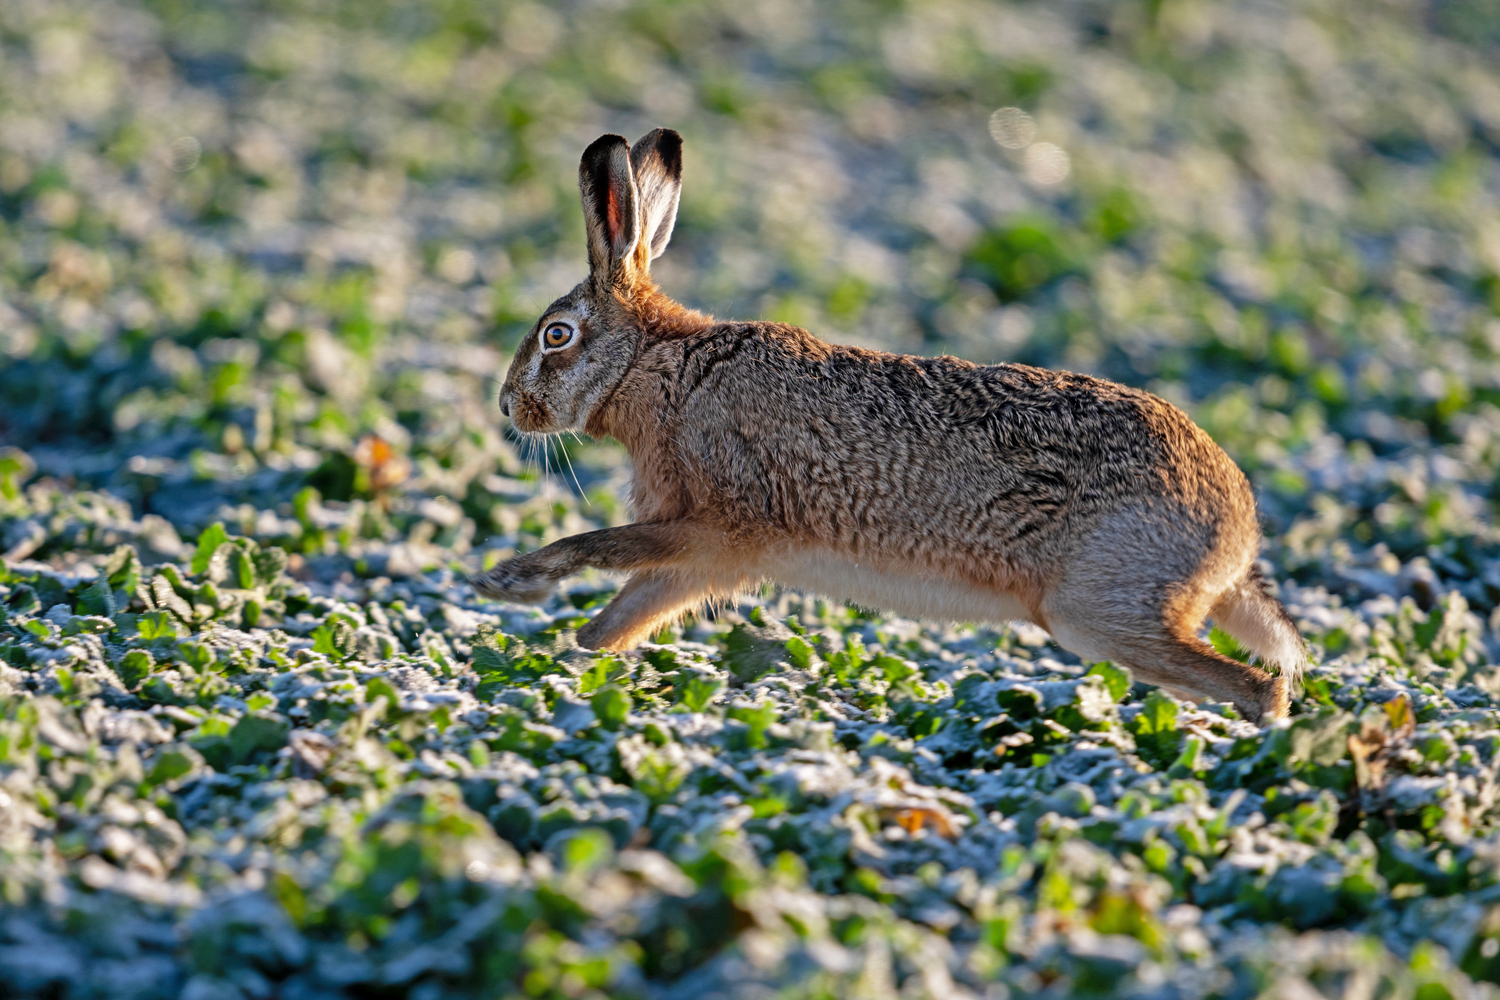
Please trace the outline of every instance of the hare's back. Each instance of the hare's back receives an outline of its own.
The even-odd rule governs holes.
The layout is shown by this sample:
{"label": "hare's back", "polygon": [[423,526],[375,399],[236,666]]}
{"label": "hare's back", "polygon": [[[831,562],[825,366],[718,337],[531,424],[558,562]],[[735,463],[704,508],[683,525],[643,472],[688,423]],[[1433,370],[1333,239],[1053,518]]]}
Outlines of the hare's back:
{"label": "hare's back", "polygon": [[1018,499],[1065,504],[1071,515],[1084,515],[1098,508],[1115,508],[1134,498],[1171,499],[1191,504],[1249,496],[1248,483],[1229,457],[1178,408],[1148,392],[1094,377],[1012,364],[980,366],[952,358],[921,359],[896,357],[879,365],[894,416],[883,423],[890,434],[915,433],[946,465],[981,468],[997,483],[1015,490]]}
{"label": "hare's back", "polygon": [[889,547],[915,537],[1010,550],[1021,544],[1051,547],[1058,534],[1138,501],[1174,507],[1173,518],[1215,518],[1214,506],[1253,507],[1247,482],[1228,456],[1178,409],[1150,394],[1096,378],[1011,364],[980,366],[953,358],[919,358],[828,345],[800,332],[780,328],[726,339],[699,352],[715,361],[692,380],[682,408],[684,447],[705,504],[727,508],[727,516],[776,525],[795,533]]}

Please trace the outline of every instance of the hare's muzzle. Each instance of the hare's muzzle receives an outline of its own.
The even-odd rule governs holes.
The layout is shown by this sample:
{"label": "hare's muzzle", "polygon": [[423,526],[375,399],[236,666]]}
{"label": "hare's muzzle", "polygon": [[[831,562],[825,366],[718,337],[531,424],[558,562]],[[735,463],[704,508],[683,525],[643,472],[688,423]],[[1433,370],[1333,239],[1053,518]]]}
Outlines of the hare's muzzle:
{"label": "hare's muzzle", "polygon": [[540,399],[529,393],[520,390],[502,397],[501,404],[502,412],[509,416],[514,426],[519,430],[527,432],[544,432],[552,429],[553,416],[550,410]]}

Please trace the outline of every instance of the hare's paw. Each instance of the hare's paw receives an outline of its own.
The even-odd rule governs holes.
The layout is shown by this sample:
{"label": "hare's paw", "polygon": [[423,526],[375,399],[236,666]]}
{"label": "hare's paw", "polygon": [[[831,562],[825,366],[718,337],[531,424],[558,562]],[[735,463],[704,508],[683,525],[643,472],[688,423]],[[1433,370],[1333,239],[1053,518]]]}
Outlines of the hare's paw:
{"label": "hare's paw", "polygon": [[608,617],[602,613],[580,627],[577,632],[577,642],[581,648],[595,650],[601,650],[607,648],[614,648],[617,643],[616,637],[612,633],[620,630],[609,628]]}
{"label": "hare's paw", "polygon": [[532,561],[523,556],[504,561],[490,570],[471,579],[471,584],[478,593],[495,599],[514,603],[535,604],[544,602],[555,590],[557,580]]}

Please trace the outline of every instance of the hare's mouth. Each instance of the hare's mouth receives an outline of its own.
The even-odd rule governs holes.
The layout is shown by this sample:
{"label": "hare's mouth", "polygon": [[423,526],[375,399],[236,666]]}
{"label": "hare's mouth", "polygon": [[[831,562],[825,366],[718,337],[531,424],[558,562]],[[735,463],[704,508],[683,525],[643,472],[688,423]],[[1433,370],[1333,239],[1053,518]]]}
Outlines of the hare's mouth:
{"label": "hare's mouth", "polygon": [[553,416],[545,404],[529,393],[517,392],[511,408],[511,418],[515,428],[526,433],[547,432],[553,429]]}

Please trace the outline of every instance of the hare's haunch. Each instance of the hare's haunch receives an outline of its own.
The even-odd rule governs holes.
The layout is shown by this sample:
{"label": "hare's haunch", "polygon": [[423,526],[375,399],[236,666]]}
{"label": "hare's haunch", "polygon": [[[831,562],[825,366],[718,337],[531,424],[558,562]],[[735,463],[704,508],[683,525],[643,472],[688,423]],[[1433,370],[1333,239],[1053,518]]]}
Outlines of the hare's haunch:
{"label": "hare's haunch", "polygon": [[[635,524],[577,535],[506,561],[474,581],[481,593],[509,601],[540,601],[561,579],[587,566],[632,573],[622,591],[578,633],[584,646],[626,650],[706,599],[727,598],[767,580],[907,615],[954,621],[1032,620],[1081,657],[1127,664],[1140,679],[1189,697],[1232,701],[1252,720],[1282,717],[1303,655],[1302,641],[1281,606],[1265,592],[1254,567],[1260,532],[1251,488],[1232,460],[1180,410],[1150,393],[1085,376],[1009,364],[981,366],[950,357],[920,358],[831,345],[798,328],[775,323],[714,321],[662,296],[649,277],[649,262],[665,249],[675,220],[681,174],[681,138],[657,129],[631,148],[620,136],[603,136],[586,150],[579,170],[590,262],[590,278],[549,307],[516,353],[500,396],[501,408],[522,432],[580,431],[621,440],[632,458]],[[1280,670],[1277,677],[1219,654],[1198,636],[1206,616]]]}

